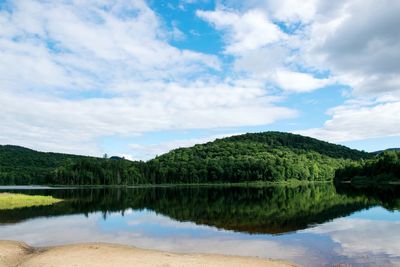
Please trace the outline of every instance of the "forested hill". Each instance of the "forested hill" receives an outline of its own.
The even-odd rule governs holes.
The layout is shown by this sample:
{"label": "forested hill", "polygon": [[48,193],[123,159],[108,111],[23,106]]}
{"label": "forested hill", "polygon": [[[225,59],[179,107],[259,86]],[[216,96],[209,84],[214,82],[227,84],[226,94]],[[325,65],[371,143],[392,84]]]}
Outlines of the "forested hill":
{"label": "forested hill", "polygon": [[197,183],[212,182],[282,181],[291,179],[302,180],[332,180],[336,169],[340,168],[355,160],[372,157],[368,153],[294,134],[277,132],[266,132],[240,135],[221,139],[189,148],[183,148],[177,149],[147,162],[145,175],[152,183],[168,183],[171,179],[178,183],[183,182]]}
{"label": "forested hill", "polygon": [[39,152],[34,150],[18,146],[8,145],[0,145],[0,184],[24,184],[41,183],[44,177],[56,168],[65,164],[68,162],[76,162],[88,157],[75,155],[56,153]]}
{"label": "forested hill", "polygon": [[243,142],[252,142],[261,143],[271,148],[287,147],[293,149],[298,149],[317,152],[324,155],[335,158],[356,159],[372,157],[369,153],[349,148],[345,146],[334,144],[305,136],[283,132],[272,132],[250,133],[230,137],[216,141]]}
{"label": "forested hill", "polygon": [[264,181],[307,180],[315,181],[332,180],[337,169],[348,165],[356,160],[370,158],[372,154],[294,134],[275,132],[263,133],[247,134],[225,138],[188,148],[176,149],[147,162],[134,162],[114,157],[107,159],[52,153],[39,152],[17,146],[0,146],[0,184],[61,184],[76,185],[80,184],[109,185],[121,185],[175,183],[207,183]]}
{"label": "forested hill", "polygon": [[112,157],[108,159],[76,155],[36,151],[23,147],[7,145],[0,146],[0,185],[26,185],[33,184],[78,185],[123,185],[143,183],[147,183],[142,175],[141,166],[145,163],[129,161],[119,157]]}

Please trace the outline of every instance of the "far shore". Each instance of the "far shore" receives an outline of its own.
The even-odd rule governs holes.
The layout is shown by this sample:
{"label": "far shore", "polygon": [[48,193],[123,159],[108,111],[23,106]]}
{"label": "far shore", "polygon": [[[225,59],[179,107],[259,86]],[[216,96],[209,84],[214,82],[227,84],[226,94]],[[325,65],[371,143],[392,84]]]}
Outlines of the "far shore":
{"label": "far shore", "polygon": [[280,181],[261,181],[235,182],[232,183],[228,182],[202,183],[181,183],[147,184],[123,185],[92,185],[88,184],[74,185],[59,185],[55,184],[35,185],[0,185],[0,189],[14,188],[29,189],[36,189],[34,188],[43,189],[64,189],[87,188],[142,188],[165,187],[228,187],[258,187],[281,186],[301,186],[313,184],[323,184],[334,183],[330,180],[322,181],[318,181],[298,180],[290,179],[292,180]]}
{"label": "far shore", "polygon": [[26,267],[68,267],[66,266],[85,267],[134,266],[152,267],[157,266],[163,267],[184,266],[198,267],[202,266],[229,267],[249,266],[260,267],[294,267],[297,266],[283,261],[252,257],[230,256],[207,254],[182,254],[143,249],[121,245],[101,243],[95,243],[79,244],[60,246],[41,248],[33,248],[22,242],[10,241],[0,241],[0,267],[9,267],[13,266]]}

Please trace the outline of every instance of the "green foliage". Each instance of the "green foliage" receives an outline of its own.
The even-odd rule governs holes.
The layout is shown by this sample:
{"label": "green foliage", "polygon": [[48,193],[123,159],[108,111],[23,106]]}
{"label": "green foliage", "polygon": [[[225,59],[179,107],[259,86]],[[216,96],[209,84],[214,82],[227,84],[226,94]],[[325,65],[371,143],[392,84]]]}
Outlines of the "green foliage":
{"label": "green foliage", "polygon": [[0,146],[0,184],[15,184],[19,185],[38,184],[44,184],[50,172],[68,162],[74,162],[87,157],[56,153],[48,153],[40,152],[17,146],[6,145],[4,146]]}
{"label": "green foliage", "polygon": [[147,183],[141,172],[140,169],[143,164],[142,162],[134,162],[122,159],[90,158],[91,159],[85,158],[74,163],[70,162],[55,169],[49,176],[48,183],[52,184],[67,185],[130,185]]}
{"label": "green foliage", "polygon": [[[323,223],[332,219],[350,214],[355,211],[373,205],[366,197],[349,197],[337,194],[332,184],[321,184],[319,185],[297,186],[293,187],[283,186],[276,186],[257,188],[252,187],[214,188],[202,188],[196,187],[163,189],[161,188],[149,189],[154,193],[145,195],[147,208],[180,221],[190,221],[204,225],[208,225],[230,230],[252,233],[267,233],[278,234],[307,228],[311,225]],[[158,196],[155,200],[154,196]]]}
{"label": "green foliage", "polygon": [[335,175],[335,182],[337,183],[346,182],[367,184],[385,183],[392,182],[400,182],[400,152],[392,150],[383,152],[375,157],[370,159],[354,162],[340,169],[338,169]]}
{"label": "green foliage", "polygon": [[328,143],[311,138],[287,133],[267,132],[266,133],[248,134],[221,139],[209,143],[188,148],[177,149],[154,159],[148,162],[145,175],[154,183],[203,183],[226,182],[269,181],[277,182],[292,179],[314,181],[321,181],[332,180],[336,169],[350,163],[355,159],[366,158],[371,156],[367,153]]}
{"label": "green foliage", "polygon": [[266,133],[247,134],[221,139],[209,143],[187,148],[177,149],[147,162],[134,162],[115,157],[108,158],[106,155],[102,158],[87,157],[53,153],[44,153],[13,146],[0,146],[0,184],[53,184],[76,185],[119,185],[181,183],[219,183],[226,182],[230,183],[256,181],[279,182],[287,180],[316,181],[332,180],[336,169],[352,163],[356,160],[371,157],[368,153],[294,134],[275,132],[264,132]]}
{"label": "green foliage", "polygon": [[0,146],[0,184],[13,185],[46,184],[73,185],[118,185],[144,183],[144,180],[139,169],[143,163],[128,161],[121,158],[115,157],[111,159],[90,157],[56,153],[49,153],[39,152],[25,148],[6,145],[8,146]]}
{"label": "green foliage", "polygon": [[371,157],[370,153],[349,148],[345,146],[330,143],[313,138],[300,135],[282,132],[278,132],[270,131],[271,132],[254,133],[250,133],[234,136],[224,139],[225,140],[235,142],[253,142],[265,144],[267,146],[276,148],[285,147],[297,150],[314,151],[322,155],[325,155],[334,158],[341,158],[357,160],[363,158],[367,158]]}

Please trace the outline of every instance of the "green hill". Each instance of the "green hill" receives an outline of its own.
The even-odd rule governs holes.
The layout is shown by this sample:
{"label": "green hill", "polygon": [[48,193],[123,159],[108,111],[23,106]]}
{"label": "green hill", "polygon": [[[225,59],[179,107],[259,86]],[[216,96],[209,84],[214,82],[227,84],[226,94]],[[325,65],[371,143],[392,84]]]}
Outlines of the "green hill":
{"label": "green hill", "polygon": [[345,167],[357,160],[370,158],[371,154],[307,137],[288,133],[274,132],[266,132],[240,135],[216,140],[216,141],[187,148],[176,149],[147,162],[138,162],[128,161],[121,158],[104,159],[98,158],[55,153],[46,153],[15,146],[0,146],[0,184],[63,184],[74,185],[81,184],[127,185],[151,183],[155,184],[166,183],[204,183],[266,181],[276,182],[290,180],[324,181],[333,179],[336,169]]}
{"label": "green hill", "polygon": [[59,153],[41,152],[22,147],[9,145],[0,146],[0,184],[5,185],[53,184],[64,185],[75,185],[82,184],[101,185],[144,183],[139,172],[139,162],[133,162],[117,157],[112,157],[108,159]]}
{"label": "green hill", "polygon": [[251,133],[229,137],[221,140],[233,142],[251,142],[263,144],[269,147],[277,148],[284,147],[299,150],[314,151],[327,156],[335,158],[341,158],[359,160],[357,159],[370,157],[369,153],[349,148],[345,146],[334,144],[309,137],[290,133],[269,131],[271,132]]}
{"label": "green hill", "polygon": [[9,145],[0,145],[0,184],[30,184],[35,183],[40,184],[44,182],[46,176],[53,170],[69,161],[77,161],[86,157],[83,156],[71,155],[67,154],[39,152],[27,148]]}
{"label": "green hill", "polygon": [[147,162],[145,176],[153,183],[205,183],[228,182],[269,181],[275,182],[294,179],[299,180],[322,181],[333,179],[335,170],[351,163],[356,160],[372,157],[369,153],[351,149],[346,147],[325,142],[313,138],[287,133],[273,132],[247,134],[225,138],[188,148],[179,148]]}

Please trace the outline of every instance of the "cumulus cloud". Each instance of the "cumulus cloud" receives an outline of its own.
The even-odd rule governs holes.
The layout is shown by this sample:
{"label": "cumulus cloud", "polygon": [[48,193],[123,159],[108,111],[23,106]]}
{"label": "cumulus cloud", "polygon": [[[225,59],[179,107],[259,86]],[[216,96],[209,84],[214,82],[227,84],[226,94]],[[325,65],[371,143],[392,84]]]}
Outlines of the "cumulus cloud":
{"label": "cumulus cloud", "polygon": [[259,11],[261,10],[254,9],[241,14],[229,11],[222,10],[206,11],[198,10],[196,15],[213,24],[216,28],[227,31],[227,42],[226,53],[241,53],[249,50],[253,50],[264,46],[271,43],[277,42],[284,38],[285,34],[279,30],[278,26],[271,22],[264,12]]}
{"label": "cumulus cloud", "polygon": [[367,95],[374,96],[390,92],[398,93],[400,89],[398,75],[400,68],[399,64],[400,58],[400,30],[397,26],[400,22],[399,14],[400,10],[400,3],[391,1],[353,0],[342,4],[336,9],[340,11],[333,16],[319,12],[310,28],[309,40],[304,47],[304,55],[309,63],[322,68],[329,69],[346,83],[354,88],[354,92],[358,97]]}
{"label": "cumulus cloud", "polygon": [[[218,76],[222,64],[217,56],[174,47],[167,42],[171,37],[176,38],[180,35],[176,25],[172,32],[166,31],[160,18],[142,1],[61,1],[57,2],[39,1],[9,1],[0,12],[0,96],[0,142],[23,145],[37,149],[96,155],[101,154],[98,139],[104,136],[132,136],[152,131],[228,127],[269,124],[278,120],[296,116],[296,111],[278,105],[280,99],[269,95],[262,84],[251,82],[247,84],[236,78],[223,79]],[[211,75],[210,70],[218,74]]]}
{"label": "cumulus cloud", "polygon": [[392,136],[396,136],[400,135],[400,120],[399,116],[400,112],[400,102],[391,102],[377,103],[353,101],[331,109],[328,113],[332,118],[325,122],[322,127],[309,129],[295,132],[297,133],[310,136],[328,141],[339,142],[356,140],[360,140],[377,137]]}
{"label": "cumulus cloud", "polygon": [[[238,67],[250,73],[255,77],[264,77],[287,91],[306,92],[334,83],[346,85],[350,88],[347,102],[328,111],[328,115],[333,116],[322,125],[324,126],[297,132],[332,141],[337,141],[359,140],[377,137],[400,135],[399,127],[400,123],[399,111],[400,87],[399,72],[400,52],[400,19],[398,15],[400,11],[400,3],[387,0],[383,1],[366,0],[336,1],[309,0],[301,2],[290,0],[247,1],[241,5],[244,11],[253,9],[262,10],[273,21],[284,25],[290,32],[285,48],[291,51],[282,53],[275,47],[267,47],[273,53],[267,54],[262,50],[258,50],[253,54],[260,55],[261,60],[254,56],[241,56],[236,63]],[[330,77],[323,79],[315,79],[311,73],[304,73],[292,68],[293,64],[308,69],[330,72]],[[272,68],[285,70],[273,76],[268,70]]]}
{"label": "cumulus cloud", "polygon": [[307,92],[312,91],[319,88],[322,88],[332,83],[331,79],[319,79],[315,78],[311,75],[306,73],[295,72],[286,70],[277,70],[275,80],[278,86],[279,86],[287,91],[298,92]]}
{"label": "cumulus cloud", "polygon": [[279,119],[289,118],[297,115],[295,111],[284,107],[279,107],[274,104],[278,99],[265,95],[265,91],[256,87],[246,87],[238,85],[214,84],[201,84],[184,87],[177,84],[172,84],[159,88],[143,91],[133,97],[94,98],[77,100],[63,99],[25,94],[17,94],[10,92],[0,92],[0,111],[2,122],[0,126],[0,142],[24,145],[30,147],[34,144],[35,148],[42,150],[52,150],[96,155],[100,154],[96,144],[96,138],[109,135],[130,136],[152,131],[186,129],[197,129],[267,124]]}
{"label": "cumulus cloud", "polygon": [[[169,31],[163,21],[144,1],[35,1],[16,0],[3,3],[0,12],[0,120],[0,142],[32,146],[37,149],[90,154],[99,154],[98,141],[102,136],[112,135],[125,136],[172,129],[193,129],[261,125],[296,116],[297,112],[281,105],[278,94],[307,93],[336,83],[350,86],[349,101],[329,111],[332,118],[321,127],[302,131],[302,133],[333,141],[351,140],[399,134],[400,121],[394,114],[400,102],[400,52],[399,3],[388,0],[380,1],[367,0],[335,1],[309,0],[301,2],[290,0],[240,1],[240,9],[228,8],[234,0],[219,3],[214,10],[197,10],[196,15],[223,33],[224,53],[214,55],[178,48],[168,43],[172,39],[178,40],[184,37],[176,22]],[[361,101],[372,101],[373,104],[348,104]],[[224,62],[225,56],[234,59]],[[273,88],[274,97],[268,89]],[[367,124],[368,131],[362,130]]]}
{"label": "cumulus cloud", "polygon": [[[387,0],[381,1],[367,0],[335,1],[313,0],[300,1],[290,0],[277,0],[257,1],[249,0],[241,5],[244,11],[256,9],[265,13],[271,21],[285,25],[288,30],[292,29],[287,45],[299,49],[294,59],[300,64],[321,70],[328,70],[343,83],[351,86],[356,97],[365,96],[372,97],[389,93],[398,95],[400,90],[398,74],[400,70],[399,62],[400,58],[400,30],[398,26],[400,22],[399,14],[400,10],[400,3]],[[259,36],[264,32],[259,31]],[[237,2],[233,0],[227,3]]]}
{"label": "cumulus cloud", "polygon": [[[285,33],[279,26],[269,18],[268,13],[259,7],[240,13],[220,8],[213,11],[197,11],[197,16],[214,25],[217,29],[225,32],[226,40],[225,53],[231,54],[235,56],[234,68],[239,72],[243,72],[253,79],[259,80],[269,85],[274,85],[287,92],[309,92],[326,86],[333,82],[329,79],[322,79],[316,78],[310,73],[298,70],[294,63],[298,58],[293,56],[293,50],[302,47],[297,36]],[[273,10],[289,11],[294,9],[292,7],[286,8],[294,4],[289,1],[280,3],[271,2],[268,10],[275,11]],[[283,16],[287,19],[285,15],[268,12],[274,16]],[[310,1],[309,5],[314,2]]]}
{"label": "cumulus cloud", "polygon": [[84,89],[99,90],[107,90],[114,81],[141,81],[177,78],[183,78],[188,73],[205,71],[209,68],[218,69],[220,63],[217,57],[188,50],[180,50],[166,43],[168,35],[163,32],[160,20],[150,8],[142,1],[106,3],[94,1],[50,2],[40,1],[14,1],[10,3],[11,11],[3,10],[0,14],[0,24],[3,30],[0,36],[0,74],[8,79],[0,79],[0,86],[28,90],[36,89],[53,91],[58,89],[69,90],[80,90]]}

